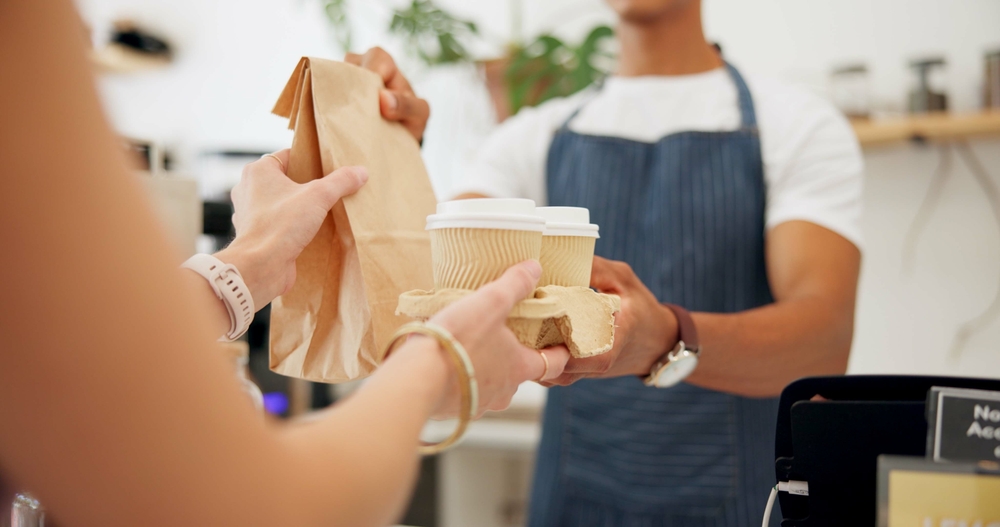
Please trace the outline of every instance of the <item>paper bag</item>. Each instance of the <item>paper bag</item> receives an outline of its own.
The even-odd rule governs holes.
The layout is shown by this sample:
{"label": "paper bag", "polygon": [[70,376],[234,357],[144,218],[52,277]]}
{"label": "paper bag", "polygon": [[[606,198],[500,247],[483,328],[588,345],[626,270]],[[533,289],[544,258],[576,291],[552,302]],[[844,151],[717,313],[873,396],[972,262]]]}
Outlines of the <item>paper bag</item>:
{"label": "paper bag", "polygon": [[302,58],[272,112],[289,119],[289,127],[295,131],[287,175],[296,182],[305,183],[345,166],[358,165],[368,168],[369,180],[361,190],[338,203],[296,262],[297,277],[293,288],[272,303],[270,334],[270,368],[277,373],[322,382],[338,382],[365,377],[376,369],[389,336],[408,318],[394,315],[399,295],[406,290],[433,288],[429,237],[424,229],[426,217],[434,212],[436,201],[416,140],[404,127],[381,118],[378,95],[383,83],[377,74],[349,64],[314,58]]}

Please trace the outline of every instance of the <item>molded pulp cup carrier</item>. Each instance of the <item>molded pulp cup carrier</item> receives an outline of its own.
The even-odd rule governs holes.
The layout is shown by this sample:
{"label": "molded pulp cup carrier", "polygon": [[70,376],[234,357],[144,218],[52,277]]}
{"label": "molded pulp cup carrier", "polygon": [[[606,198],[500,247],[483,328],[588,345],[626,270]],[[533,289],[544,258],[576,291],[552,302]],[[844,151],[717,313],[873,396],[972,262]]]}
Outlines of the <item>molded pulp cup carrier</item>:
{"label": "molded pulp cup carrier", "polygon": [[586,208],[558,207],[536,208],[532,200],[514,199],[481,199],[446,202],[437,205],[437,213],[428,217],[426,227],[430,234],[435,286],[434,291],[414,290],[400,294],[397,313],[425,321],[448,305],[498,277],[510,266],[528,259],[539,259],[544,270],[539,286],[531,296],[515,305],[508,317],[507,325],[522,344],[537,349],[565,343],[574,358],[590,357],[608,352],[613,346],[615,330],[614,314],[620,310],[619,296],[596,293],[589,286],[595,242],[598,236],[598,227],[589,223],[589,212]]}
{"label": "molded pulp cup carrier", "polygon": [[471,199],[438,203],[436,214],[428,216],[426,228],[430,235],[434,274],[434,289],[461,289],[474,290],[500,277],[510,266],[529,259],[540,259],[543,232],[546,226],[545,219],[535,214],[535,202],[527,199]]}
{"label": "molded pulp cup carrier", "polygon": [[538,286],[552,285],[589,287],[596,239],[600,236],[598,226],[590,223],[589,209],[577,207],[537,207],[536,212],[547,220],[542,243],[540,261],[543,268],[543,272]]}

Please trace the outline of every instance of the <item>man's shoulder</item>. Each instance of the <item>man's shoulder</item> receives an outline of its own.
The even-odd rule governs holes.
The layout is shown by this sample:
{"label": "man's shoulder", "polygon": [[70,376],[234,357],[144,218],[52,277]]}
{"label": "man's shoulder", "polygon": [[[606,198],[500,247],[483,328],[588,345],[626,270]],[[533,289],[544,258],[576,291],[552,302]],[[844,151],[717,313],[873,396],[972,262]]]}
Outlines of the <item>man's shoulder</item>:
{"label": "man's shoulder", "polygon": [[854,151],[856,142],[852,128],[846,118],[828,99],[802,83],[795,83],[769,76],[752,74],[747,76],[747,83],[752,95],[757,116],[758,125],[764,147],[770,149],[783,149],[788,146],[801,144],[820,137],[827,142],[833,141],[846,147],[845,151]]}
{"label": "man's shoulder", "polygon": [[745,76],[759,118],[766,120],[775,120],[780,123],[787,123],[805,120],[825,120],[830,119],[839,120],[843,118],[841,114],[828,99],[804,83],[794,82],[768,75],[751,73]]}

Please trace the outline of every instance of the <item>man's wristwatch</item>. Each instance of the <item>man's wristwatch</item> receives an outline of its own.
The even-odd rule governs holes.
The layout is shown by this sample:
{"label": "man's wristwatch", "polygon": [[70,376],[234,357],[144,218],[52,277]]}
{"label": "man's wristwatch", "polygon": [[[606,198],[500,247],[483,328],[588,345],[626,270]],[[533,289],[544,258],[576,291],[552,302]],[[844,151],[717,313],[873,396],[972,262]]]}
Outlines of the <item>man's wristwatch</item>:
{"label": "man's wristwatch", "polygon": [[696,326],[688,311],[678,305],[670,304],[664,304],[675,316],[678,322],[679,334],[679,339],[675,347],[664,355],[654,363],[648,376],[643,380],[647,386],[662,388],[672,387],[687,378],[696,367],[699,359],[700,349]]}

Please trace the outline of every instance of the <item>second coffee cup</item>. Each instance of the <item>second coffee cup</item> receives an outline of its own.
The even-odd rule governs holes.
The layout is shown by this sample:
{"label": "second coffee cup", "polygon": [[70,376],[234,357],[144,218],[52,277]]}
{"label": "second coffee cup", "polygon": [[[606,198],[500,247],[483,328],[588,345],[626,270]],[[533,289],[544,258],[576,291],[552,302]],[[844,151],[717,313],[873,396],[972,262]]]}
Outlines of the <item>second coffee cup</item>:
{"label": "second coffee cup", "polygon": [[545,219],[535,214],[535,203],[528,199],[470,199],[438,203],[436,214],[428,216],[426,228],[430,233],[435,289],[449,288],[474,290],[498,278],[511,266],[528,259],[540,259]]}
{"label": "second coffee cup", "polygon": [[543,273],[539,282],[539,287],[548,285],[589,287],[596,240],[599,236],[598,226],[590,223],[589,209],[580,207],[538,207],[535,212],[547,220],[543,238],[540,259],[543,269]]}

